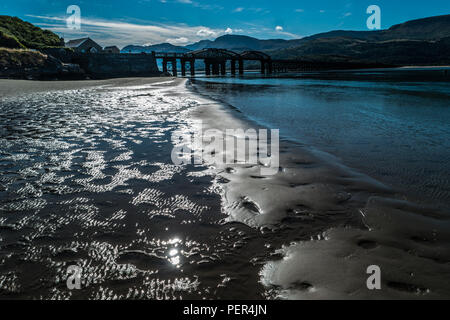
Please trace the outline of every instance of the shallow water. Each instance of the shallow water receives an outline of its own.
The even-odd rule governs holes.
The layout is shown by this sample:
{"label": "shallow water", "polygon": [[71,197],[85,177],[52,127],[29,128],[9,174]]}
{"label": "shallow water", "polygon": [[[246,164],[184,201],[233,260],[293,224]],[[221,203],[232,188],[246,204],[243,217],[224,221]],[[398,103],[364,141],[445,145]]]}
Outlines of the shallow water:
{"label": "shallow water", "polygon": [[[445,297],[450,296],[449,240],[448,217],[410,204],[371,197],[391,195],[390,189],[365,176],[338,165],[320,161],[297,145],[286,142],[281,145],[281,171],[274,177],[260,177],[257,166],[233,163],[230,167],[174,165],[170,157],[173,146],[171,136],[174,131],[195,132],[193,120],[199,117],[210,126],[220,129],[253,126],[232,109],[194,94],[186,86],[164,82],[154,85],[125,86],[109,85],[73,90],[30,93],[1,98],[0,107],[0,298],[91,299],[218,299],[392,297],[396,298]],[[365,291],[365,264],[375,262],[383,266],[390,276],[382,278],[388,289],[377,294]],[[82,290],[69,290],[66,285],[67,268],[73,265],[82,266]],[[340,273],[330,275],[329,266],[336,266],[348,275],[343,282]],[[310,265],[301,264],[307,256]],[[350,253],[355,259],[345,259]],[[408,261],[408,269],[401,267]]]}
{"label": "shallow water", "polygon": [[250,75],[244,78],[202,78],[194,82],[200,91],[236,107],[246,116],[270,128],[279,128],[282,136],[337,157],[338,161],[378,179],[397,189],[401,193],[406,194],[411,201],[421,201],[450,208],[450,79],[441,75],[443,70],[388,70],[373,72],[354,72],[278,78],[261,78],[256,75]]}

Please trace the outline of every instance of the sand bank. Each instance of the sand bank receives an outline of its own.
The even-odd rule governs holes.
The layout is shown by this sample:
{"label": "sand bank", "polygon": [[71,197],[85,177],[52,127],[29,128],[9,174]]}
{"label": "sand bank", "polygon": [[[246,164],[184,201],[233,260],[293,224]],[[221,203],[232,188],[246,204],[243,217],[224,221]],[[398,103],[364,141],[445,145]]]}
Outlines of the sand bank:
{"label": "sand bank", "polygon": [[92,87],[105,86],[132,86],[148,84],[153,84],[164,81],[173,80],[178,82],[182,80],[180,79],[169,77],[153,77],[149,78],[120,78],[104,80],[89,80],[67,81],[46,81],[24,80],[0,79],[0,96],[5,96],[18,95],[26,93],[55,91],[80,89]]}

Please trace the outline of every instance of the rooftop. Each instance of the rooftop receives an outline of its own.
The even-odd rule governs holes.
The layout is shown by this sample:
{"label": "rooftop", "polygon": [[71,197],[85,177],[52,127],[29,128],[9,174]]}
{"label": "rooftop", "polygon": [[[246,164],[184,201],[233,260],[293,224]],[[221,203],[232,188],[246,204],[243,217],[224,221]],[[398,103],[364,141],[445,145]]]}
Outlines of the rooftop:
{"label": "rooftop", "polygon": [[91,38],[88,37],[87,38],[83,38],[71,40],[66,43],[66,47],[77,47],[79,46],[87,40]]}

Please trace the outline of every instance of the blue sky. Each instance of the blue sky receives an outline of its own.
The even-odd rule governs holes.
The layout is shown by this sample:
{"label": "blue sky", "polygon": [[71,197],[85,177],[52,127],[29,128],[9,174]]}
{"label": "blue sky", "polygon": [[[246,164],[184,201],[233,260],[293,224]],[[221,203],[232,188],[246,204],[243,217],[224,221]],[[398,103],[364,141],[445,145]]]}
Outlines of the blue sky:
{"label": "blue sky", "polygon": [[[103,45],[116,45],[122,47],[128,44],[153,44],[163,42],[183,45],[205,39],[212,39],[225,34],[242,34],[264,39],[271,38],[292,39],[337,29],[352,30],[366,30],[367,6],[375,4],[381,8],[382,28],[413,19],[450,13],[450,0],[429,0],[425,1],[413,0],[317,0],[311,1],[295,0],[262,0],[258,1],[242,0],[95,0],[90,1],[68,0],[0,0],[0,14],[13,15],[40,26],[51,30],[68,39],[89,35]],[[66,10],[69,5],[78,5],[81,10],[81,30],[71,30],[66,27]]]}

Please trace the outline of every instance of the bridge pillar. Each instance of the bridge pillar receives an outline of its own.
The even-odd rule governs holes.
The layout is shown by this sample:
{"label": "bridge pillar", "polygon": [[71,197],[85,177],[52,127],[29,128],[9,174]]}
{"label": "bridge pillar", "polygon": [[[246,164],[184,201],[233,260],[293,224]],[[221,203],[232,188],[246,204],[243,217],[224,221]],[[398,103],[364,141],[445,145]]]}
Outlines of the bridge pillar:
{"label": "bridge pillar", "polygon": [[233,58],[233,60],[231,60],[231,74],[234,75],[236,74],[236,62]]}
{"label": "bridge pillar", "polygon": [[214,61],[212,65],[212,74],[215,75],[219,75],[219,62],[215,61]]}
{"label": "bridge pillar", "polygon": [[244,61],[241,59],[240,58],[238,62],[239,66],[239,74],[242,75],[244,74]]}
{"label": "bridge pillar", "polygon": [[273,67],[272,62],[270,59],[268,62],[268,74],[272,74],[273,70]]}
{"label": "bridge pillar", "polygon": [[190,62],[190,70],[191,76],[195,76],[195,59],[191,59]]}
{"label": "bridge pillar", "polygon": [[186,60],[182,59],[180,60],[181,64],[181,73],[183,77],[186,76]]}
{"label": "bridge pillar", "polygon": [[176,59],[172,59],[171,61],[172,67],[172,75],[175,77],[177,77],[177,63]]}
{"label": "bridge pillar", "polygon": [[167,61],[164,57],[163,59],[163,63],[162,61],[163,65],[163,73],[167,73]]}
{"label": "bridge pillar", "polygon": [[205,73],[206,75],[210,75],[211,73],[210,65],[210,61],[205,59]]}
{"label": "bridge pillar", "polygon": [[221,62],[220,63],[221,75],[226,75],[226,60]]}
{"label": "bridge pillar", "polygon": [[261,74],[265,74],[265,60],[262,60],[260,61],[261,65]]}

